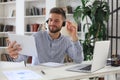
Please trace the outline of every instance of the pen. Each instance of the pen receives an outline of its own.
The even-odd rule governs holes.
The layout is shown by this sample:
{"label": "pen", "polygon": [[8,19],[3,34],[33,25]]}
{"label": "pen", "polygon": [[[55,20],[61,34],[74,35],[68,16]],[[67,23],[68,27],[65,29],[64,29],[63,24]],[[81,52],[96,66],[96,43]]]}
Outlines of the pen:
{"label": "pen", "polygon": [[41,72],[41,73],[45,75],[45,73],[42,69]]}

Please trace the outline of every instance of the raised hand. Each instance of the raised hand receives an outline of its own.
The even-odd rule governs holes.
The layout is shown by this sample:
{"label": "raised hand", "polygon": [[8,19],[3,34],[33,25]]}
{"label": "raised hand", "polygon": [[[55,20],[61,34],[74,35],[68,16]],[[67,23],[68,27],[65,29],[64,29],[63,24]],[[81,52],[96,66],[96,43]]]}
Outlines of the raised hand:
{"label": "raised hand", "polygon": [[77,30],[77,26],[75,26],[72,22],[68,21],[66,21],[66,26],[69,33],[73,41],[77,41],[78,39]]}

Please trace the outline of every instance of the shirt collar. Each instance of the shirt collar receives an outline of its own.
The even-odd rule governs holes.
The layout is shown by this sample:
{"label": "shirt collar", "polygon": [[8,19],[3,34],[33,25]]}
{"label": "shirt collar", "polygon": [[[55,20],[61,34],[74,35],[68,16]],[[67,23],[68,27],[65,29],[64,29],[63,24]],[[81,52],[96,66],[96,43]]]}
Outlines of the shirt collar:
{"label": "shirt collar", "polygon": [[[47,34],[45,35],[47,35],[49,40],[53,40],[49,34],[49,31],[47,31]],[[56,40],[57,41],[63,38],[63,37],[62,33],[58,39],[54,39],[54,42]]]}

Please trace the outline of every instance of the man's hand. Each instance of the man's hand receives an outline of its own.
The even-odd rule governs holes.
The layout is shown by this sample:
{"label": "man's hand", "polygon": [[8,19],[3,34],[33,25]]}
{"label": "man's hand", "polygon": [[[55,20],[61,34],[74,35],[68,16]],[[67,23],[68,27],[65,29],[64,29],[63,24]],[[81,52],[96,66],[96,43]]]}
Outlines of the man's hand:
{"label": "man's hand", "polygon": [[69,21],[66,21],[66,26],[69,33],[73,41],[78,41],[77,28],[77,26],[73,25],[74,24]]}
{"label": "man's hand", "polygon": [[12,42],[9,40],[7,40],[7,45],[8,43],[7,50],[8,54],[13,58],[15,59],[18,58],[18,54],[20,50],[22,50],[19,44],[18,45],[16,41]]}

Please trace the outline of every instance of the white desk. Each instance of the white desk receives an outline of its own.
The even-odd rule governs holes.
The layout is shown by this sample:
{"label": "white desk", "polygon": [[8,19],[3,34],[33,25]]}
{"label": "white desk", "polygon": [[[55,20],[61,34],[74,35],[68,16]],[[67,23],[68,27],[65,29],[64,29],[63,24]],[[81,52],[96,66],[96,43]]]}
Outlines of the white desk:
{"label": "white desk", "polygon": [[[65,70],[73,65],[67,65],[65,66],[60,67],[56,68],[53,68],[41,66],[31,66],[33,67],[29,66],[25,68],[13,69],[14,70],[24,69],[28,69],[32,70],[41,75],[42,75],[43,79],[44,78],[43,80],[69,80],[82,79],[91,77],[100,76],[109,75],[113,75],[112,78],[113,76],[114,78],[114,74],[119,73],[120,73],[120,67],[113,67],[107,66],[104,68],[93,73],[83,73],[75,72],[67,71]],[[0,79],[3,80],[7,80],[7,79],[2,72],[3,71],[5,70],[0,70]],[[45,74],[44,76],[41,72],[41,70],[44,70]],[[112,76],[109,76],[108,80],[116,80],[111,78],[109,78]],[[10,70],[12,70],[11,68]],[[40,80],[39,78],[38,80]]]}

